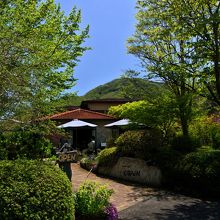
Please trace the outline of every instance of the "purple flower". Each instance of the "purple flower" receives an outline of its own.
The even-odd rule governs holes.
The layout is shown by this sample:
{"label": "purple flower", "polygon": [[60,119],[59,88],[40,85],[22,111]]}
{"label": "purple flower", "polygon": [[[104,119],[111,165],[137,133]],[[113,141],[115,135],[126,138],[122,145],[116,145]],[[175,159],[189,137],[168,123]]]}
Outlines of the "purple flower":
{"label": "purple flower", "polygon": [[109,203],[109,204],[106,208],[105,213],[107,217],[107,220],[118,220],[118,213],[117,209],[113,204]]}

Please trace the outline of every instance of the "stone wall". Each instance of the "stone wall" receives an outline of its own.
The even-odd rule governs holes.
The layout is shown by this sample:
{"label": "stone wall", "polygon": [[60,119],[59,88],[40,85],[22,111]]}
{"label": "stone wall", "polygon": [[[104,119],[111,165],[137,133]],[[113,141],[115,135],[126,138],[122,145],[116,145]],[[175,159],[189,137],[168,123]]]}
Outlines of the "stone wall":
{"label": "stone wall", "polygon": [[98,173],[113,177],[134,182],[146,184],[150,186],[160,186],[161,184],[162,175],[160,169],[154,166],[148,166],[144,160],[133,158],[123,157],[122,156],[112,168],[103,167],[99,167],[98,169]]}

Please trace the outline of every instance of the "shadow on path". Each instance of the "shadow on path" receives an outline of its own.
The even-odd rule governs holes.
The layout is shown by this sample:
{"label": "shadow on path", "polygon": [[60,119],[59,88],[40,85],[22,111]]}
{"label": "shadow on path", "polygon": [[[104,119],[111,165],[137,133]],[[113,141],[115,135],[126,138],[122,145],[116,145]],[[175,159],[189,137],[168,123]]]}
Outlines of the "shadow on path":
{"label": "shadow on path", "polygon": [[159,189],[155,189],[119,180],[106,178],[107,177],[98,176],[83,169],[77,164],[72,164],[73,176],[72,181],[73,189],[76,190],[86,179],[99,182],[103,184],[108,184],[110,189],[111,187],[114,191],[114,194],[112,195],[111,200],[116,206],[119,211],[119,215],[120,219],[125,220],[178,220],[182,219],[193,220],[220,220],[220,201],[213,201],[206,199],[204,200],[196,198],[193,198],[175,193],[166,191]]}
{"label": "shadow on path", "polygon": [[144,198],[143,201],[139,202],[132,206],[119,212],[120,219],[127,220],[135,219],[136,220],[148,220],[146,219],[155,220],[178,220],[182,219],[197,220],[220,220],[220,201],[210,201],[206,200],[206,201],[198,199],[188,197],[168,192],[162,191],[158,192],[153,195]]}

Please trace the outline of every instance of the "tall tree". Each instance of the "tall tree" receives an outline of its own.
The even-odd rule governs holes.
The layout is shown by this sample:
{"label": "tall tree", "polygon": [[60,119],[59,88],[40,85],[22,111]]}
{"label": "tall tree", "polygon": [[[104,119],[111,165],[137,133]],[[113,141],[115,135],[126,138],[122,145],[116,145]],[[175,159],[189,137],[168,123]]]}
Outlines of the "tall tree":
{"label": "tall tree", "polygon": [[138,12],[136,16],[137,20],[136,31],[132,38],[128,39],[128,52],[138,57],[141,61],[144,68],[145,68],[149,77],[158,77],[164,80],[174,95],[178,109],[178,116],[182,129],[183,135],[187,137],[188,135],[188,126],[192,113],[192,97],[191,88],[194,88],[196,78],[193,71],[196,65],[192,59],[188,59],[189,55],[194,52],[194,48],[191,44],[192,39],[190,38],[189,34],[182,35],[183,31],[179,26],[180,18],[172,15],[174,9],[171,10],[170,6],[167,1],[147,0],[142,0],[137,2],[137,6]]}
{"label": "tall tree", "polygon": [[220,0],[199,0],[195,1],[191,0],[186,0],[180,1],[172,0],[169,7],[173,9],[173,16],[177,17],[177,15],[180,19],[178,26],[183,29],[191,36],[192,40],[192,44],[195,49],[195,53],[190,54],[192,59],[199,64],[196,70],[199,77],[199,82],[203,83],[208,93],[207,97],[211,100],[215,102],[220,107]]}
{"label": "tall tree", "polygon": [[122,105],[116,106],[112,106],[109,111],[109,113],[118,117],[123,118],[127,118],[131,120],[132,122],[136,122],[140,124],[144,124],[152,128],[156,128],[160,130],[163,135],[164,139],[168,138],[169,135],[174,125],[176,118],[176,106],[174,102],[173,104],[173,98],[166,91],[165,93],[161,93],[161,95],[154,99],[154,102],[145,100],[128,103]]}
{"label": "tall tree", "polygon": [[84,51],[88,49],[82,45],[85,40],[88,36],[88,27],[81,31],[79,25],[81,21],[81,12],[74,7],[67,17],[58,5],[52,0],[2,0],[0,4],[0,76],[1,85],[0,90],[0,119],[3,120],[11,118],[25,122],[35,119],[50,111],[50,104],[67,89],[71,88],[74,84],[73,71],[78,62],[78,58],[83,55]]}

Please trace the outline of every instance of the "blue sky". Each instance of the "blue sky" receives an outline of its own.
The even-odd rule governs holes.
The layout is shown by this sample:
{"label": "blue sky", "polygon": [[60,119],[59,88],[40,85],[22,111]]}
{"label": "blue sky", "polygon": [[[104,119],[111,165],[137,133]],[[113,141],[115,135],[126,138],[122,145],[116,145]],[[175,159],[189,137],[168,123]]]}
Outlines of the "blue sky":
{"label": "blue sky", "polygon": [[99,85],[103,84],[121,76],[126,69],[137,69],[139,64],[135,57],[127,54],[126,43],[127,38],[133,34],[135,30],[135,0],[55,0],[60,3],[63,10],[68,13],[74,5],[82,11],[82,27],[85,27],[87,24],[90,25],[90,33],[89,31],[90,38],[86,40],[86,45],[92,47],[92,50],[86,52],[75,70],[74,75],[78,80],[76,86],[73,87],[71,91],[76,92],[78,91],[78,95],[84,95],[85,93]]}

